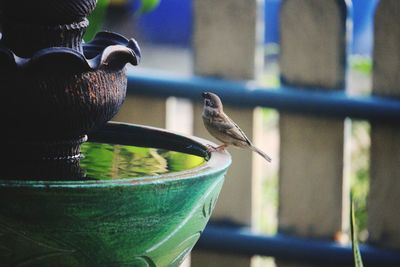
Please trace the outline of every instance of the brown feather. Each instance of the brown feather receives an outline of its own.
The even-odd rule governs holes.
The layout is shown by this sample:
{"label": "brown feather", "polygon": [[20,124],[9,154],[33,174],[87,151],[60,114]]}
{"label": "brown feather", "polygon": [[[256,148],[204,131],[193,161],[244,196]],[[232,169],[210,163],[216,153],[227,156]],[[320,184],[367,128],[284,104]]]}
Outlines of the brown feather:
{"label": "brown feather", "polygon": [[209,133],[224,144],[224,146],[231,145],[244,148],[249,148],[260,155],[269,162],[271,162],[271,158],[265,153],[261,150],[254,146],[250,140],[237,124],[224,113],[222,103],[217,95],[210,93],[203,93],[203,97],[205,98],[203,112],[202,116],[204,124]]}

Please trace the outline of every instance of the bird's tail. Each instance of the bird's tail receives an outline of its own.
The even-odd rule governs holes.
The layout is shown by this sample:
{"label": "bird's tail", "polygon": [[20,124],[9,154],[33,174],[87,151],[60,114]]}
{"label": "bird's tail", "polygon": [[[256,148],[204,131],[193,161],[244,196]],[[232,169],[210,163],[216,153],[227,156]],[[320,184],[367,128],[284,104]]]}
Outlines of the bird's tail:
{"label": "bird's tail", "polygon": [[269,162],[271,162],[272,159],[265,153],[261,150],[254,146],[250,146],[250,147],[253,151],[257,153]]}

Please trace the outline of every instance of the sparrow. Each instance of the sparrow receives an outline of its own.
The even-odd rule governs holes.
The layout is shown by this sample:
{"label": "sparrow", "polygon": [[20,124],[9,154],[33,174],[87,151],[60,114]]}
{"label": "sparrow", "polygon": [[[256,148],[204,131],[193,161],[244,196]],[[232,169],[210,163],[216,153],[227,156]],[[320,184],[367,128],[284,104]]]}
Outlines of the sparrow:
{"label": "sparrow", "polygon": [[265,153],[261,150],[254,146],[249,139],[236,123],[225,114],[223,110],[223,105],[220,99],[216,94],[209,92],[203,92],[202,95],[204,99],[204,103],[202,116],[205,127],[211,135],[223,143],[223,144],[217,147],[209,146],[209,151],[220,151],[224,149],[229,145],[241,148],[248,148],[257,153],[270,163],[272,159]]}

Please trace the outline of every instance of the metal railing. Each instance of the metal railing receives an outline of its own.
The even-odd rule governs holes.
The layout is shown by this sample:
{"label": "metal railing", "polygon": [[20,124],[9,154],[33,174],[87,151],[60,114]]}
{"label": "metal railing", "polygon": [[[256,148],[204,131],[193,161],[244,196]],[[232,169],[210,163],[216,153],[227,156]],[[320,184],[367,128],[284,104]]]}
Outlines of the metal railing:
{"label": "metal railing", "polygon": [[[378,247],[400,248],[399,207],[400,184],[398,183],[399,171],[400,104],[398,86],[399,82],[400,6],[398,0],[380,0],[375,11],[374,44],[372,79],[372,96],[354,96],[345,94],[348,48],[351,43],[347,37],[351,35],[351,8],[346,0],[282,0],[279,13],[280,23],[280,43],[279,66],[283,86],[276,88],[265,88],[253,82],[240,82],[231,80],[254,79],[261,68],[260,59],[263,59],[259,23],[264,19],[261,13],[263,0],[233,1],[193,0],[193,67],[196,77],[185,77],[136,72],[129,73],[127,103],[119,118],[131,122],[148,124],[160,127],[167,127],[167,97],[172,96],[183,97],[193,100],[193,122],[188,132],[198,136],[208,138],[200,117],[201,109],[201,91],[214,91],[222,97],[227,112],[249,136],[255,139],[256,145],[266,145],[271,137],[258,128],[256,106],[273,108],[279,111],[279,136],[274,136],[274,143],[281,145],[273,163],[279,171],[278,202],[278,227],[281,232],[290,232],[293,236],[259,236],[251,232],[244,232],[239,228],[227,228],[210,224],[199,243],[199,247],[212,247],[240,254],[251,255],[256,253],[278,257],[277,266],[286,267],[286,262],[279,262],[279,258],[291,257],[299,261],[320,262],[314,256],[331,255],[320,265],[324,266],[335,259],[339,263],[351,264],[349,247],[339,247],[331,239],[338,232],[346,231],[350,176],[346,174],[349,160],[350,126],[351,119],[364,119],[370,122],[370,132],[366,133],[370,159],[369,197],[367,210],[369,239],[376,247],[366,246],[362,248],[366,265],[399,266],[396,252],[381,251]],[[257,161],[244,152],[231,149],[233,161],[212,219],[227,218],[243,225],[252,226],[258,210],[254,201],[262,185],[260,176],[265,176]],[[233,257],[216,257],[211,253],[194,253],[192,260],[192,266],[223,266],[248,267],[251,263],[250,257],[242,257],[240,261]],[[213,239],[217,235],[233,242]],[[226,79],[204,78],[202,76],[221,77]],[[167,64],[175,64],[172,59]],[[319,239],[322,243],[312,243]]]}
{"label": "metal railing", "polygon": [[[288,87],[268,88],[261,87],[249,82],[237,82],[199,77],[191,77],[140,71],[142,72],[129,72],[128,79],[128,95],[140,95],[162,97],[177,96],[200,101],[201,92],[211,90],[222,96],[226,104],[251,107],[259,106],[272,108],[282,111],[298,112],[308,114],[317,114],[321,116],[346,117],[383,121],[390,123],[396,123],[400,121],[400,100],[374,96],[350,96],[341,91],[327,92],[299,90]],[[197,249],[217,251],[230,254],[251,256],[256,255],[270,256],[286,260],[294,260],[299,263],[323,264],[328,262],[332,265],[350,265],[354,263],[352,250],[350,245],[342,245],[334,241],[295,237],[283,234],[279,234],[271,236],[255,233],[244,227],[211,221],[202,234],[195,248]],[[366,244],[359,246],[366,266],[400,266],[400,255],[398,251],[387,250],[374,246]]]}
{"label": "metal railing", "polygon": [[[258,255],[274,257],[279,259],[293,261],[298,263],[317,264],[337,266],[352,266],[354,263],[354,259],[351,245],[343,245],[336,242],[319,239],[304,238],[296,237],[284,234],[266,235],[255,233],[246,228],[238,227],[224,226],[217,223],[210,222],[204,231],[194,249],[200,249],[220,252],[230,254],[251,256]],[[360,245],[360,250],[364,265],[372,267],[393,266],[400,266],[400,254],[398,251],[386,250],[370,245]]]}
{"label": "metal railing", "polygon": [[187,98],[197,102],[201,102],[201,93],[205,91],[211,91],[221,96],[226,104],[248,107],[262,107],[273,108],[282,111],[288,111],[321,116],[336,117],[342,118],[349,117],[356,119],[364,119],[372,121],[376,120],[381,122],[396,123],[400,122],[400,100],[376,96],[350,96],[343,90],[325,92],[316,88],[304,90],[298,87],[295,88],[286,86],[278,87],[264,87],[256,85],[254,82],[241,82],[192,76],[192,77],[167,74],[158,72],[144,71],[139,72],[131,71],[128,77],[128,94],[163,97],[168,97],[173,96]]}

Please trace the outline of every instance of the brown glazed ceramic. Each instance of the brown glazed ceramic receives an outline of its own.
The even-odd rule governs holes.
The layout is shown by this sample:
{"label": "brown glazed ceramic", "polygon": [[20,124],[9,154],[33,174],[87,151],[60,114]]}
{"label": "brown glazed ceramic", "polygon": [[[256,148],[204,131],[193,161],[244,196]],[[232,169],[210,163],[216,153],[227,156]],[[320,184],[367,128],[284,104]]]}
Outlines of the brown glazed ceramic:
{"label": "brown glazed ceramic", "polygon": [[[36,52],[29,58],[20,57],[4,46],[0,48],[0,83],[3,87],[0,91],[0,110],[3,115],[3,123],[7,125],[1,133],[1,137],[14,147],[20,146],[32,146],[32,154],[26,152],[22,157],[47,158],[72,158],[79,155],[79,145],[87,133],[102,125],[113,117],[119,109],[125,98],[127,81],[124,69],[126,63],[137,65],[140,59],[140,51],[136,41],[127,39],[117,34],[104,32],[98,34],[93,41],[83,46],[83,54],[70,48],[54,47],[40,50]],[[10,149],[14,152],[18,155],[18,149]]]}
{"label": "brown glazed ceramic", "polygon": [[82,37],[88,25],[88,20],[85,18],[92,12],[96,5],[96,0],[41,0],[37,1],[25,0],[14,0],[12,1],[0,1],[0,23],[2,27],[2,38],[1,43],[20,57],[30,57],[38,50],[51,47],[69,47],[82,53]]}
{"label": "brown glazed ceramic", "polygon": [[39,0],[35,1],[29,0],[13,0],[11,1],[0,1],[0,10],[3,14],[4,20],[18,22],[23,22],[38,25],[48,25],[67,24],[81,20],[89,15],[94,10],[97,0]]}
{"label": "brown glazed ceramic", "polygon": [[17,23],[13,21],[5,21],[3,25],[2,39],[1,43],[12,51],[17,55],[21,57],[31,57],[36,52],[41,49],[52,47],[67,47],[77,51],[82,52],[82,39],[85,31],[89,23],[87,19],[85,18],[80,21],[68,24],[54,25],[36,25],[28,23]]}
{"label": "brown glazed ceramic", "polygon": [[83,44],[82,38],[88,23],[86,17],[95,8],[96,0],[16,0],[12,1],[0,1],[0,22],[2,31],[0,37],[0,113],[5,126],[0,133],[0,138],[5,141],[8,158],[27,161],[30,165],[32,160],[77,160],[80,155],[79,145],[87,139],[86,135],[112,118],[119,109],[125,98],[127,80],[124,69],[127,62],[137,66],[140,59],[140,50],[135,40],[129,40],[117,34],[106,32],[99,33],[91,42]]}

